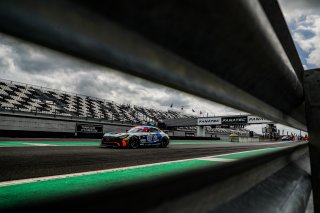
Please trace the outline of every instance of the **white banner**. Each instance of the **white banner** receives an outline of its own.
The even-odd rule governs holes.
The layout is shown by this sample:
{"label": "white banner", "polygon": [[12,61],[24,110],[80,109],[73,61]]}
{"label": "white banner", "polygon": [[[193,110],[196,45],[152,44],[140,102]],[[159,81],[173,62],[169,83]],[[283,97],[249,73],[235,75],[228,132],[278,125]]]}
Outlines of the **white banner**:
{"label": "white banner", "polygon": [[257,124],[268,123],[272,123],[272,121],[268,120],[265,119],[257,116],[248,116],[248,124]]}
{"label": "white banner", "polygon": [[220,125],[221,123],[221,117],[210,118],[206,117],[208,118],[198,118],[197,124],[200,125],[209,125],[207,126],[214,125]]}

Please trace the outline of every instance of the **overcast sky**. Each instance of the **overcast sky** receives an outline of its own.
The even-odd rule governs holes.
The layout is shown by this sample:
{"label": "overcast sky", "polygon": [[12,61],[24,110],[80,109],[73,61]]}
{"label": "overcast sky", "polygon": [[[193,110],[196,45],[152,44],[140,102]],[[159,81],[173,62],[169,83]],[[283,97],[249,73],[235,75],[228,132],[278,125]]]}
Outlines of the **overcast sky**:
{"label": "overcast sky", "polygon": [[279,2],[294,41],[302,63],[305,69],[320,68],[320,0],[280,0]]}
{"label": "overcast sky", "polygon": [[[97,97],[121,103],[126,103],[167,110],[172,103],[174,109],[179,110],[183,107],[183,111],[188,114],[199,115],[200,110],[204,115],[209,114],[209,116],[218,115],[231,115],[243,113],[237,110],[211,102],[165,87],[106,68],[87,63],[59,53],[0,34],[0,74],[1,78],[70,92]],[[320,15],[319,4],[320,0],[280,0],[280,4],[286,19],[304,68],[308,69],[320,67]],[[250,127],[261,133],[261,126]],[[285,131],[291,131],[291,129],[286,128]],[[193,108],[196,113],[191,113]]]}

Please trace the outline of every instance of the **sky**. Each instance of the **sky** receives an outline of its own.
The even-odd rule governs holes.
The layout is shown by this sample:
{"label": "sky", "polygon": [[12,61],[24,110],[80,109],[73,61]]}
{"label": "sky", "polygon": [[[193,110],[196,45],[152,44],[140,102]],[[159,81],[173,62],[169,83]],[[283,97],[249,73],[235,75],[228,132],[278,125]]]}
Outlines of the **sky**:
{"label": "sky", "polygon": [[[200,110],[204,116],[234,115],[247,114],[238,110],[230,108],[214,102],[209,101],[166,87],[104,67],[97,66],[48,49],[13,38],[6,35],[0,34],[0,78],[30,84],[101,98],[121,103],[126,103],[165,110],[169,109],[170,105],[173,104],[173,109],[181,111],[182,106],[184,112],[188,114],[199,116]],[[302,63],[305,69],[310,69],[320,67],[320,0],[278,0],[286,20],[294,41]],[[250,126],[249,128],[261,134],[262,125]],[[281,131],[298,132],[282,125],[278,125]]]}
{"label": "sky", "polygon": [[320,67],[320,5],[320,0],[279,0],[279,3],[288,25],[290,31],[294,41],[302,63],[305,70],[309,69],[318,68]]}

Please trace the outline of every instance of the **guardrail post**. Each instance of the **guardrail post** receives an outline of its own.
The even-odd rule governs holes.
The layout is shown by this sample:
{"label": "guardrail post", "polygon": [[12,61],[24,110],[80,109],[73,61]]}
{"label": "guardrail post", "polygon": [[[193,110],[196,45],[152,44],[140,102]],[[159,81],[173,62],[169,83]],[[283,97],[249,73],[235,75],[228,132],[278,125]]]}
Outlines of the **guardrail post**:
{"label": "guardrail post", "polygon": [[312,184],[314,208],[314,212],[320,212],[320,69],[314,70],[305,71],[304,76],[304,83],[305,101],[306,113],[307,125],[309,137],[310,160],[311,164]]}

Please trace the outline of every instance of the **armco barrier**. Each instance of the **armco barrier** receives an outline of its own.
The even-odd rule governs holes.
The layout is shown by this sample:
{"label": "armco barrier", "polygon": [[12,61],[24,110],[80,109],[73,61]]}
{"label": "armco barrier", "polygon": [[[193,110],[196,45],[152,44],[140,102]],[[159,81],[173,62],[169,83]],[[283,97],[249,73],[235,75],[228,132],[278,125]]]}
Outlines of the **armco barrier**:
{"label": "armco barrier", "polygon": [[[74,1],[1,0],[0,5],[0,31],[66,53],[79,58],[153,81],[200,97],[227,105],[273,121],[288,125],[302,130],[309,130],[311,140],[309,145],[311,158],[314,208],[315,212],[320,212],[320,153],[319,70],[304,71],[277,0],[201,1],[139,0],[133,2],[128,0],[108,1]],[[227,167],[197,171],[128,186],[124,188],[93,194],[72,197],[30,207],[30,210],[43,211],[43,209],[80,211],[93,210],[142,211],[162,212],[166,211],[195,212],[235,211],[244,209],[248,212],[304,212],[310,192],[310,183],[309,174],[298,166],[301,159],[308,159],[308,145],[303,145],[282,150],[276,153],[241,161],[234,162]],[[258,190],[263,188],[269,192],[265,194]],[[148,202],[141,202],[141,198],[148,198]],[[105,205],[105,200],[113,205]]]}

